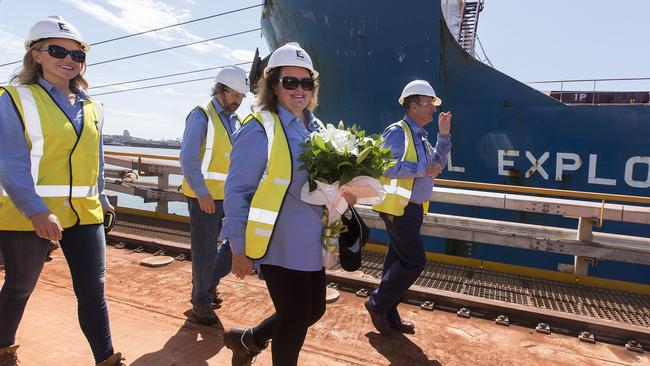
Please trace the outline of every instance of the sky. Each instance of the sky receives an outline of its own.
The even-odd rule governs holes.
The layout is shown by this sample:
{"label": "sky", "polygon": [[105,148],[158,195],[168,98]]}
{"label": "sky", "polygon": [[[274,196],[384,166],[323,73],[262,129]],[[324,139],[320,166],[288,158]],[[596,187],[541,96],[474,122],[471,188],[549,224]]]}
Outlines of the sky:
{"label": "sky", "polygon": [[[647,45],[647,16],[650,12],[650,0],[621,0],[616,2],[601,0],[485,0],[485,10],[480,14],[478,34],[487,55],[495,68],[523,82],[553,80],[638,77],[650,77],[650,49]],[[59,14],[76,26],[87,41],[92,43],[164,26],[260,4],[261,0],[23,0],[0,0],[0,64],[20,60],[24,53],[23,42],[34,22],[50,15]],[[214,77],[217,71],[213,70],[150,81],[103,88],[98,86],[243,62],[250,62],[257,47],[263,57],[269,50],[259,30],[253,32],[158,53],[88,67],[86,77],[92,87],[90,95],[192,79]],[[182,136],[186,114],[195,106],[208,101],[213,81],[209,80],[97,96],[105,105],[104,134],[121,134],[123,130],[129,130],[132,136],[155,139],[174,139]],[[94,46],[88,55],[89,64],[134,54],[259,28],[261,7],[251,9],[160,31]],[[650,90],[650,81],[637,82],[598,82],[597,90]],[[0,67],[0,84],[8,80],[19,65]],[[565,89],[591,90],[593,83],[566,84]],[[560,84],[530,84],[542,90],[558,89]],[[239,112],[246,115],[251,100],[248,96]]]}

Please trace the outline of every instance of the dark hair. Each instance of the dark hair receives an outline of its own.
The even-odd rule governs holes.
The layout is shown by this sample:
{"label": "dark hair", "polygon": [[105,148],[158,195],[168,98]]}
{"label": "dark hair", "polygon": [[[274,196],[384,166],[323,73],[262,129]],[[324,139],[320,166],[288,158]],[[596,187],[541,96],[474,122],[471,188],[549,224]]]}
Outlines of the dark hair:
{"label": "dark hair", "polygon": [[412,104],[417,103],[419,99],[419,95],[411,95],[405,98],[404,97],[403,107],[405,111],[409,111]]}
{"label": "dark hair", "polygon": [[225,93],[228,88],[227,86],[221,83],[217,83],[213,86],[212,91],[212,95],[214,96],[218,94],[218,95],[222,95]]}
{"label": "dark hair", "polygon": [[[282,67],[277,67],[270,70],[267,76],[260,79],[256,88],[256,98],[254,104],[262,110],[267,110],[278,114],[278,104],[277,97],[274,90],[275,87],[279,81],[280,73]],[[306,108],[312,112],[318,105],[318,95],[320,84],[319,80],[316,78],[312,92],[312,96],[309,104]]]}

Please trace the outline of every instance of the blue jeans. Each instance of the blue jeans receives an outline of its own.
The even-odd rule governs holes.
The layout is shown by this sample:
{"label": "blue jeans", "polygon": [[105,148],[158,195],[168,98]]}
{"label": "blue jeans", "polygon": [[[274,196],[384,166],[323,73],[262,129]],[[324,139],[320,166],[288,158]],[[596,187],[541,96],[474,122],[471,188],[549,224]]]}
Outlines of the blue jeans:
{"label": "blue jeans", "polygon": [[417,279],[426,265],[426,258],[420,231],[423,220],[423,210],[422,205],[410,203],[406,206],[404,216],[394,216],[381,213],[380,215],[384,222],[389,236],[389,243],[383,266],[382,278],[379,287],[372,292],[369,301],[374,312],[381,314],[386,314],[390,321],[399,321],[400,317],[397,310],[397,306],[402,296]]}
{"label": "blue jeans", "polygon": [[[74,291],[77,298],[79,324],[91,347],[95,361],[99,363],[114,353],[109,325],[108,310],[104,295],[105,269],[105,238],[102,224],[93,225],[76,225],[63,231],[63,237],[60,243],[71,273]],[[46,258],[49,241],[39,237],[33,232],[0,231],[0,247],[5,263],[5,280],[0,295],[0,349],[14,344],[16,332],[24,312],[26,304],[38,280]]]}
{"label": "blue jeans", "polygon": [[217,287],[221,279],[231,272],[232,255],[228,242],[218,245],[218,237],[221,230],[224,215],[223,208],[223,201],[215,200],[215,212],[209,215],[201,210],[197,199],[187,197],[190,220],[191,248],[192,276],[192,286],[191,303],[195,308],[211,306]]}

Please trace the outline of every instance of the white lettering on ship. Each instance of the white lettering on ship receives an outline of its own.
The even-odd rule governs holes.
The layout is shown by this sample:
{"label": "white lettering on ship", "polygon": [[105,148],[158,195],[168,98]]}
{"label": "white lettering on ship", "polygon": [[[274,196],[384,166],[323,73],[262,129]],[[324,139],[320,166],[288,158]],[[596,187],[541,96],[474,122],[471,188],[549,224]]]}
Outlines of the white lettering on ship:
{"label": "white lettering on ship", "polygon": [[[498,174],[502,176],[510,176],[513,170],[525,170],[523,169],[515,169],[515,165],[526,164],[527,170],[524,176],[530,179],[536,172],[545,180],[550,179],[547,170],[551,169],[546,161],[554,161],[548,158],[553,154],[549,152],[535,153],[527,151],[521,155],[519,150],[499,150],[497,152],[497,162]],[[628,186],[636,188],[650,188],[650,157],[644,156],[632,156],[625,162],[623,180]],[[565,173],[580,171],[583,167],[583,160],[579,154],[568,152],[556,152],[555,157],[555,181],[564,181]],[[611,177],[605,177],[603,172],[597,173],[598,163],[598,154],[589,154],[587,176],[587,180],[589,184],[613,186],[617,185],[617,179]],[[525,154],[526,160],[522,159]]]}

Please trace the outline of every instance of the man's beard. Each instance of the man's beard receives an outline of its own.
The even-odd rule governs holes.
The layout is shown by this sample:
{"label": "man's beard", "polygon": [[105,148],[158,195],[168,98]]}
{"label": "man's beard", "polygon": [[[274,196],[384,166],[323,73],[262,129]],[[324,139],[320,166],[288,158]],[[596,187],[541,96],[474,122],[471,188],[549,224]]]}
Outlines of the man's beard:
{"label": "man's beard", "polygon": [[233,113],[239,108],[240,104],[234,103],[232,103],[227,106],[227,108],[229,113]]}

